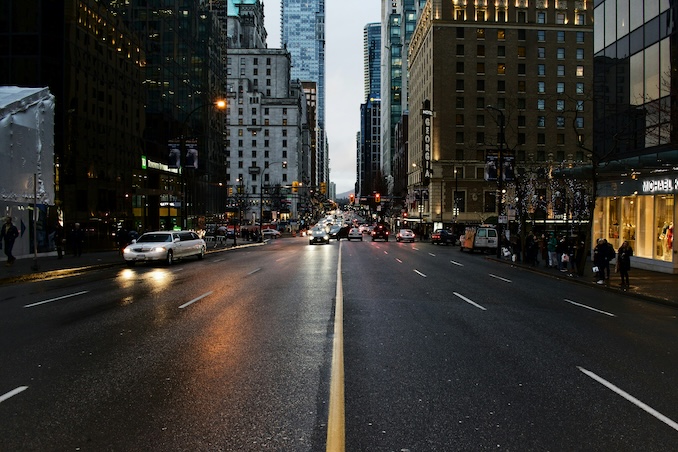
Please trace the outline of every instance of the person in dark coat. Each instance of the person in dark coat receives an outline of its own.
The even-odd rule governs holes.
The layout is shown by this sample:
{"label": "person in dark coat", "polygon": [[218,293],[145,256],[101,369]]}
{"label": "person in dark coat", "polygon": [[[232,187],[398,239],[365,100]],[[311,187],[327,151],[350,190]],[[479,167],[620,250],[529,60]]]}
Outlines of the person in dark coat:
{"label": "person in dark coat", "polygon": [[73,256],[77,257],[81,256],[82,252],[82,248],[84,240],[84,232],[81,228],[79,223],[75,223],[74,228],[71,232],[70,236],[70,240],[72,248]]}
{"label": "person in dark coat", "polygon": [[66,241],[65,235],[63,227],[60,223],[56,223],[55,230],[54,238],[58,259],[62,259],[64,252],[64,245]]}
{"label": "person in dark coat", "polygon": [[15,225],[13,225],[11,217],[8,216],[5,221],[5,223],[0,230],[0,238],[3,242],[4,252],[7,257],[7,261],[6,265],[9,266],[13,264],[16,259],[13,255],[12,252],[15,240],[19,235],[18,231]]}
{"label": "person in dark coat", "polygon": [[605,275],[604,274],[604,266],[609,264],[607,249],[608,251],[607,242],[603,239],[598,239],[597,244],[594,249],[593,256],[593,262],[594,266],[598,268],[596,275],[598,285],[599,284],[604,284]]}
{"label": "person in dark coat", "polygon": [[629,285],[629,271],[631,266],[630,259],[633,255],[633,251],[631,247],[626,240],[624,241],[621,246],[618,250],[617,257],[617,268],[619,273],[621,277],[621,285],[623,289],[628,289]]}

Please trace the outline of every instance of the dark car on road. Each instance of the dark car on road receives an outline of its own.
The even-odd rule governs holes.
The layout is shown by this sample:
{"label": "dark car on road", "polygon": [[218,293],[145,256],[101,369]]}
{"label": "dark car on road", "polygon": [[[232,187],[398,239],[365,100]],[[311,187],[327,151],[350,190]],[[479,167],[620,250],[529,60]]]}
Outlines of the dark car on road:
{"label": "dark car on road", "polygon": [[431,236],[431,243],[434,244],[454,245],[456,240],[452,232],[448,230],[442,229],[438,229],[433,232]]}
{"label": "dark car on road", "polygon": [[388,224],[380,223],[375,225],[371,232],[371,237],[373,241],[380,239],[387,241],[389,240],[389,236],[390,232]]}
{"label": "dark car on road", "polygon": [[333,239],[340,240],[344,238],[348,239],[348,235],[350,228],[350,226],[344,225],[346,226],[342,226],[336,225],[331,227],[329,233],[330,239]]}

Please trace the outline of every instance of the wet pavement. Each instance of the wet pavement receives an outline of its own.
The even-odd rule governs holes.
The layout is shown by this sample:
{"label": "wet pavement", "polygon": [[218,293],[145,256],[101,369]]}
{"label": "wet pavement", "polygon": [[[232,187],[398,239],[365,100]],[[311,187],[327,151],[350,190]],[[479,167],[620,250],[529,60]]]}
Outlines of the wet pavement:
{"label": "wet pavement", "polygon": [[[55,252],[19,258],[10,267],[0,262],[0,286],[20,282],[32,281],[69,275],[103,267],[124,266],[124,260],[117,250],[85,253],[78,257],[68,254],[59,260]],[[630,287],[623,293],[647,301],[656,302],[678,307],[678,275],[655,272],[633,268],[633,263],[630,272]],[[579,276],[544,267],[543,263],[536,267],[501,259],[501,263],[522,268],[526,271],[535,272],[557,278],[570,280],[574,283],[585,284],[604,290],[622,292],[619,275],[612,272],[611,278],[605,281],[605,285],[598,285],[589,264],[584,276]],[[222,252],[234,249],[232,243],[216,245],[210,245],[207,253]],[[260,245],[259,243],[239,240],[237,248]],[[490,259],[498,260],[491,256]]]}

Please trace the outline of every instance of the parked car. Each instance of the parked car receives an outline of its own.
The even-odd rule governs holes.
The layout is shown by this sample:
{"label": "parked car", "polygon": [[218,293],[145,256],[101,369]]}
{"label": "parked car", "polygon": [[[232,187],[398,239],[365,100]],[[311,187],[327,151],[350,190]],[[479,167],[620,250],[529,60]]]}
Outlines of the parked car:
{"label": "parked car", "polygon": [[448,230],[444,229],[437,229],[432,233],[431,238],[431,243],[434,244],[454,245],[456,240],[452,232]]}
{"label": "parked car", "polygon": [[372,242],[378,239],[382,239],[388,242],[390,232],[388,224],[383,223],[379,223],[374,226],[371,232]]}
{"label": "parked car", "polygon": [[324,244],[329,243],[329,232],[323,227],[316,226],[312,228],[309,234],[309,244],[322,243]]}
{"label": "parked car", "polygon": [[497,230],[493,227],[481,226],[479,227],[470,227],[466,228],[463,241],[460,241],[461,245],[461,251],[466,250],[470,251],[479,250],[482,252],[492,253],[496,251],[498,244],[498,235]]}
{"label": "parked car", "polygon": [[350,227],[348,226],[344,226],[334,225],[330,227],[329,236],[330,234],[330,239],[334,239],[339,240],[342,238],[348,238],[348,234]]}
{"label": "parked car", "polygon": [[359,228],[354,227],[349,230],[347,239],[350,241],[350,240],[355,239],[362,241],[363,239],[363,235]]}
{"label": "parked car", "polygon": [[400,229],[397,234],[396,237],[396,241],[400,242],[401,241],[405,241],[414,242],[415,240],[415,233],[410,229]]}
{"label": "parked car", "polygon": [[192,256],[196,256],[199,260],[203,258],[206,250],[206,246],[205,241],[198,236],[195,232],[189,231],[158,231],[156,232],[148,232],[141,235],[123,250],[123,255],[124,259],[129,266],[134,266],[137,262],[156,261],[163,261],[171,265],[177,260]]}
{"label": "parked car", "polygon": [[263,238],[272,238],[276,239],[281,237],[281,234],[278,230],[274,229],[268,228],[262,230],[262,234]]}

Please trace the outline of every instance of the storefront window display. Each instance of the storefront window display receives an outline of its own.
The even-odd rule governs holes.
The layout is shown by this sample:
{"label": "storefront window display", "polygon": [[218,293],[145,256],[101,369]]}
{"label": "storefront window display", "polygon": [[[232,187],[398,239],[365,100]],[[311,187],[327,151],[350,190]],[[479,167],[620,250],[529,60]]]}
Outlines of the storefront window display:
{"label": "storefront window display", "polygon": [[601,215],[595,225],[596,238],[604,238],[617,249],[623,241],[628,241],[634,250],[634,256],[667,261],[672,261],[674,194],[658,196],[632,196],[603,198],[598,205],[603,207]]}
{"label": "storefront window display", "polygon": [[655,234],[656,239],[655,254],[655,258],[666,261],[671,261],[672,257],[673,239],[673,223],[674,195],[655,196],[655,227],[656,225]]}

